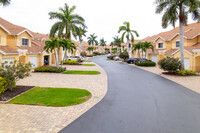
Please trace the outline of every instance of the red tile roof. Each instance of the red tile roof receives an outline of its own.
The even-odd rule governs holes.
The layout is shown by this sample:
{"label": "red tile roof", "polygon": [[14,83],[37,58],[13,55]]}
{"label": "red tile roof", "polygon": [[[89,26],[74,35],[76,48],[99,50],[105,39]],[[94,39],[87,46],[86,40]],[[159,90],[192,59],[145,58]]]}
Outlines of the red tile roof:
{"label": "red tile roof", "polygon": [[5,53],[17,53],[19,52],[15,49],[14,49],[9,46],[0,46],[0,51],[3,51]]}

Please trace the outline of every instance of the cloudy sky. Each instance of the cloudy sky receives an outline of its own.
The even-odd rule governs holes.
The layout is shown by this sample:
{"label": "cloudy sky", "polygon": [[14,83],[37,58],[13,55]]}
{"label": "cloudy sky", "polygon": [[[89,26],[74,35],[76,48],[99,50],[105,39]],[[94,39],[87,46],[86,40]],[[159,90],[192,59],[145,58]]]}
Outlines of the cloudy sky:
{"label": "cloudy sky", "polygon": [[104,37],[107,42],[110,43],[115,35],[118,35],[117,31],[118,31],[119,26],[123,25],[123,21],[129,21],[132,29],[138,31],[140,37],[137,39],[141,39],[173,28],[171,26],[164,30],[161,26],[161,19],[162,15],[155,14],[155,9],[156,5],[154,3],[155,0],[11,0],[11,4],[6,7],[0,7],[0,17],[1,17],[13,23],[27,28],[35,32],[44,33],[49,33],[51,27],[57,20],[49,20],[49,15],[47,14],[51,11],[58,11],[58,7],[64,7],[64,3],[66,3],[70,6],[75,5],[77,8],[75,12],[85,18],[88,29],[88,36],[93,33],[97,35],[99,39]]}

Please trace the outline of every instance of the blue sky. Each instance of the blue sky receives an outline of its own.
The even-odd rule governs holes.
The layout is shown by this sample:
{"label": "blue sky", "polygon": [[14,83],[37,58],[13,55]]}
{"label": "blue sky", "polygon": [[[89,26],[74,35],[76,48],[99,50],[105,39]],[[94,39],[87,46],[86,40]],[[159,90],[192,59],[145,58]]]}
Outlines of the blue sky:
{"label": "blue sky", "polygon": [[[58,11],[58,7],[64,7],[64,3],[67,3],[69,6],[76,5],[77,8],[75,12],[85,18],[86,24],[88,27],[88,31],[87,35],[94,33],[98,36],[98,39],[104,37],[107,42],[110,43],[115,35],[119,35],[117,34],[118,28],[122,25],[124,21],[129,21],[132,29],[138,31],[140,37],[137,39],[140,39],[174,28],[170,26],[166,29],[161,28],[161,19],[162,15],[155,14],[155,9],[156,5],[154,4],[154,0],[33,0],[35,1],[29,0],[11,0],[11,5],[7,7],[0,7],[0,17],[1,17],[13,23],[27,28],[35,32],[45,33],[49,33],[51,27],[57,20],[49,20],[49,15],[47,14],[51,11]],[[189,21],[190,23],[193,21]],[[86,38],[83,40],[87,40]]]}

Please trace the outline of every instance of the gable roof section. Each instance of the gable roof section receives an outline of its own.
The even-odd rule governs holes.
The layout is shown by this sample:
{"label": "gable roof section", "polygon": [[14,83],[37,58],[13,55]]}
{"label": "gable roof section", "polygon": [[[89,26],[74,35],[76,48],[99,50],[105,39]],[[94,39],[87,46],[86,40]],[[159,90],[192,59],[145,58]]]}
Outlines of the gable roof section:
{"label": "gable roof section", "polygon": [[5,30],[8,34],[13,35],[19,35],[25,32],[27,32],[32,38],[33,36],[30,31],[23,27],[15,25],[7,21],[0,17],[0,27]]}
{"label": "gable roof section", "polygon": [[4,54],[2,55],[14,54],[18,54],[18,51],[14,49],[9,46],[0,46],[0,53]]}

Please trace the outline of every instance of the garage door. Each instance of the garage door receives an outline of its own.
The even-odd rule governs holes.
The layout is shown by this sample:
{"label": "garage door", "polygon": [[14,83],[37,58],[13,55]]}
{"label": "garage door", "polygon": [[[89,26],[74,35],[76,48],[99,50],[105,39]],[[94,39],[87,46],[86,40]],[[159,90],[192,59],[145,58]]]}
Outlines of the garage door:
{"label": "garage door", "polygon": [[185,69],[189,69],[190,64],[190,60],[188,59],[184,59],[184,65]]}
{"label": "garage door", "polygon": [[5,63],[7,61],[9,65],[10,62],[14,62],[14,58],[5,58],[7,59],[2,59],[2,61],[0,62]]}
{"label": "garage door", "polygon": [[38,62],[37,64],[38,60],[37,62],[37,56],[31,56],[29,59],[30,63],[31,63],[35,66],[32,66],[32,68],[36,68],[38,65],[37,66]]}
{"label": "garage door", "polygon": [[151,56],[151,60],[156,63],[157,63],[157,56]]}

